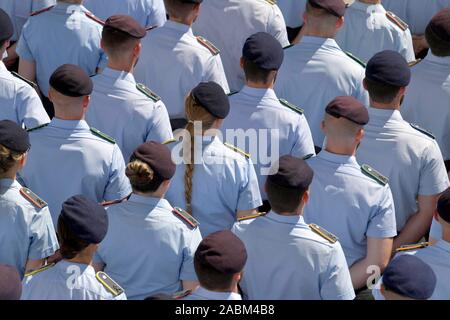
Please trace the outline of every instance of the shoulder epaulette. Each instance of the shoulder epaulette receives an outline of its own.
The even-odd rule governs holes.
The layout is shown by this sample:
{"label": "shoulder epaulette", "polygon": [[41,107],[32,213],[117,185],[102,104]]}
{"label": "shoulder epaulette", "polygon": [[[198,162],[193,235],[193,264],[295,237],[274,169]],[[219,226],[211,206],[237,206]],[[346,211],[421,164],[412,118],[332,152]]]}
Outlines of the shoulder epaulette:
{"label": "shoulder epaulette", "polygon": [[105,289],[109,292],[115,297],[116,297],[123,293],[124,291],[117,283],[108,276],[105,272],[100,271],[96,273],[96,279],[103,285]]}
{"label": "shoulder epaulette", "polygon": [[404,31],[406,31],[409,27],[407,23],[406,23],[402,20],[396,15],[392,12],[388,11],[386,13],[386,17],[392,22],[394,23]]}
{"label": "shoulder epaulette", "polygon": [[30,16],[35,16],[40,14],[44,12],[46,12],[50,10],[54,7],[55,7],[54,5],[37,11],[31,13]]}
{"label": "shoulder epaulette", "polygon": [[251,155],[247,153],[233,145],[225,142],[224,145],[230,149],[238,153],[239,153],[248,159],[251,158]]}
{"label": "shoulder epaulette", "polygon": [[154,26],[148,27],[146,29],[147,32],[149,32],[157,28],[159,26],[155,25]]}
{"label": "shoulder epaulette", "polygon": [[113,144],[117,143],[116,142],[115,139],[102,132],[97,129],[93,127],[91,127],[90,130],[95,136],[102,138],[102,139],[107,141]]}
{"label": "shoulder epaulette", "polygon": [[419,59],[416,60],[408,63],[409,68],[410,67],[413,67],[420,63],[420,62],[423,60],[419,58]]}
{"label": "shoulder epaulette", "polygon": [[428,242],[421,242],[421,243],[406,245],[401,246],[394,251],[398,252],[402,252],[407,251],[416,250],[428,247],[431,244]]}
{"label": "shoulder epaulette", "polygon": [[366,164],[365,164],[361,166],[361,170],[364,174],[373,179],[380,184],[384,186],[389,182],[389,179],[374,169],[370,166]]}
{"label": "shoulder epaulette", "polygon": [[46,265],[39,268],[35,270],[29,272],[24,275],[25,277],[32,276],[36,274],[46,270],[49,269],[55,265],[55,263],[51,263],[51,264]]}
{"label": "shoulder epaulette", "polygon": [[136,88],[141,92],[151,99],[155,102],[157,102],[161,100],[161,98],[156,94],[152,91],[146,86],[144,84],[138,83],[137,85],[136,83]]}
{"label": "shoulder epaulette", "polygon": [[275,0],[264,0],[271,5],[276,5],[277,3],[277,1]]}
{"label": "shoulder epaulette", "polygon": [[279,99],[279,102],[283,105],[287,107],[295,112],[300,114],[302,115],[304,114],[304,110],[298,107],[284,99]]}
{"label": "shoulder epaulette", "polygon": [[197,41],[202,45],[208,49],[213,55],[216,55],[220,53],[220,50],[214,45],[211,42],[200,36],[197,36]]}
{"label": "shoulder epaulette", "polygon": [[228,92],[227,96],[232,96],[240,92],[238,91],[233,91],[229,93]]}
{"label": "shoulder epaulette", "polygon": [[283,46],[283,50],[289,49],[290,48],[296,45],[294,44],[296,43],[293,43],[291,44],[284,47]]}
{"label": "shoulder epaulette", "polygon": [[20,75],[16,72],[12,71],[11,74],[15,77],[25,82],[31,86],[31,87],[36,88],[37,88],[37,84],[27,79]]}
{"label": "shoulder epaulette", "polygon": [[200,223],[191,215],[189,213],[182,209],[178,207],[175,207],[172,212],[186,223],[193,228],[194,228],[198,227]]}
{"label": "shoulder epaulette", "polygon": [[173,143],[178,141],[175,139],[170,139],[166,141],[165,141],[161,144],[166,145]]}
{"label": "shoulder epaulette", "polygon": [[93,14],[89,12],[85,12],[85,15],[90,19],[98,23],[103,26],[105,25],[105,21],[104,21],[97,17]]}
{"label": "shoulder epaulette", "polygon": [[437,138],[434,135],[434,134],[427,130],[423,128],[416,124],[412,123],[410,123],[411,127],[418,131],[435,140]]}
{"label": "shoulder epaulette", "polygon": [[131,196],[131,194],[126,197],[122,199],[113,200],[109,201],[105,201],[99,204],[102,206],[104,206],[104,207],[113,205],[122,203],[128,201]]}
{"label": "shoulder epaulette", "polygon": [[356,62],[363,67],[366,68],[366,64],[360,59],[351,53],[347,51],[344,51],[346,55]]}
{"label": "shoulder epaulette", "polygon": [[311,159],[314,155],[315,154],[309,154],[305,156],[301,159],[306,160]]}
{"label": "shoulder epaulette", "polygon": [[259,213],[252,215],[246,216],[238,218],[237,221],[240,222],[253,219],[265,216],[268,213],[264,212],[261,212],[263,213]]}
{"label": "shoulder epaulette", "polygon": [[315,233],[322,237],[331,243],[335,244],[338,240],[338,237],[333,234],[329,232],[323,228],[315,224],[309,224],[310,229]]}
{"label": "shoulder epaulette", "polygon": [[24,187],[23,186],[20,190],[20,194],[27,200],[35,206],[40,209],[42,209],[47,206],[47,203],[29,189]]}
{"label": "shoulder epaulette", "polygon": [[176,293],[172,295],[172,299],[173,299],[177,300],[182,299],[188,296],[192,293],[192,290],[183,290],[185,291],[176,292]]}
{"label": "shoulder epaulette", "polygon": [[32,128],[26,130],[27,132],[31,132],[45,127],[49,125],[49,123],[45,123],[47,124],[42,124],[42,125]]}

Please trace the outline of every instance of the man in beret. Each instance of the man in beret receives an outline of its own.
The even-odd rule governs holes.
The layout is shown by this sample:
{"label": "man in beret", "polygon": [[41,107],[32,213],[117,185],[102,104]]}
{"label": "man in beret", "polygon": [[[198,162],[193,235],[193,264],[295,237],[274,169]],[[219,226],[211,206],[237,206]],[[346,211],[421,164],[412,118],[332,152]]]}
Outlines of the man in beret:
{"label": "man in beret", "polygon": [[369,275],[367,271],[369,266],[378,266],[381,273],[388,263],[392,252],[393,237],[397,235],[394,204],[390,188],[386,181],[370,167],[359,165],[355,157],[356,151],[364,136],[364,126],[369,122],[368,109],[353,97],[337,97],[329,103],[325,110],[325,115],[321,127],[326,137],[323,150],[317,156],[307,161],[315,173],[311,188],[311,197],[305,208],[305,221],[322,226],[337,236],[343,248],[350,271],[354,288],[362,296]]}
{"label": "man in beret", "polygon": [[245,77],[239,63],[242,53],[242,48],[247,38],[253,34],[259,32],[266,32],[270,34],[278,40],[282,47],[288,46],[289,42],[286,30],[286,25],[281,12],[275,1],[259,0],[208,0],[203,2],[200,14],[193,27],[195,33],[212,41],[216,44],[221,53],[227,79],[232,92],[240,90],[245,83]]}
{"label": "man in beret", "polygon": [[55,116],[49,124],[28,130],[33,148],[29,153],[27,166],[19,174],[24,184],[47,200],[54,224],[56,224],[61,205],[65,199],[75,194],[82,194],[99,202],[124,198],[131,193],[131,188],[125,174],[125,163],[121,152],[114,140],[96,129],[89,126],[84,119],[88,108],[93,85],[91,79],[80,67],[73,65],[62,65],[51,75],[49,96],[55,107]]}
{"label": "man in beret", "polygon": [[50,264],[26,274],[23,284],[22,300],[126,300],[126,296],[122,288],[104,272],[96,273],[92,265],[93,255],[108,231],[108,217],[104,208],[95,202],[81,195],[76,195],[66,200],[62,205],[61,213],[58,219],[58,235],[60,243],[62,260],[55,264]]}
{"label": "man in beret", "polygon": [[[279,69],[283,61],[284,53],[281,44],[272,36],[264,31],[251,35],[246,41],[242,51],[241,65],[246,77],[246,84],[241,91],[230,96],[230,113],[225,120],[221,128],[224,140],[252,154],[263,200],[266,200],[263,186],[269,170],[273,162],[278,160],[279,155],[289,154],[301,158],[310,155],[315,155],[314,145],[308,123],[301,109],[282,99],[278,99],[273,89]],[[257,130],[258,141],[250,141],[250,149],[245,145],[239,145],[242,138],[237,130],[245,132],[250,129]],[[263,162],[271,154],[273,159]],[[253,153],[255,146],[258,153]]]}
{"label": "man in beret", "polygon": [[316,147],[321,148],[325,136],[319,127],[323,117],[323,107],[337,96],[352,96],[368,106],[368,97],[362,85],[362,81],[364,77],[364,65],[347,55],[338,45],[335,40],[336,34],[344,24],[344,17],[346,6],[342,0],[308,0],[304,17],[305,23],[302,29],[302,36],[300,43],[285,49],[285,59],[279,72],[275,88],[276,94],[303,109],[311,129],[313,140]]}
{"label": "man in beret", "polygon": [[410,69],[407,62],[399,53],[392,51],[384,51],[375,55],[368,63],[364,85],[370,95],[369,122],[365,128],[365,136],[357,153],[357,158],[360,163],[369,165],[379,170],[380,174],[388,178],[394,199],[397,230],[398,235],[394,240],[394,250],[400,246],[417,242],[428,232],[439,195],[450,186],[449,181],[440,149],[433,135],[426,130],[403,120],[400,110],[403,98],[410,80]]}
{"label": "man in beret", "polygon": [[[34,89],[32,83],[22,78],[16,73],[10,73],[7,69],[3,61],[0,60],[0,119],[7,119],[30,128],[47,123],[51,120],[48,117],[37,93]],[[10,44],[10,40],[14,32],[13,22],[5,11],[0,8],[0,57],[4,56]]]}
{"label": "man in beret", "polygon": [[265,187],[268,199],[273,210],[268,213],[242,219],[234,225],[232,230],[244,243],[249,257],[245,267],[240,285],[245,299],[254,300],[352,300],[355,296],[350,275],[343,251],[335,236],[317,225],[307,225],[303,218],[303,211],[310,197],[310,185],[313,179],[314,172],[304,160],[287,155],[281,157],[278,162],[272,168],[274,174],[268,176]]}
{"label": "man in beret", "polygon": [[200,283],[200,287],[183,298],[183,300],[242,300],[238,287],[247,258],[247,252],[244,244],[238,237],[228,230],[213,232],[201,241],[195,253],[194,260],[194,265],[196,273]]}
{"label": "man in beret", "polygon": [[162,27],[154,29],[143,41],[142,55],[136,67],[135,76],[138,81],[155,90],[166,104],[172,124],[174,130],[184,127],[186,123],[184,107],[185,97],[191,89],[201,82],[213,81],[219,84],[225,92],[230,92],[219,52],[214,45],[204,38],[196,37],[192,30],[192,25],[199,15],[202,0],[164,0],[169,19]]}
{"label": "man in beret", "polygon": [[163,142],[173,138],[169,117],[165,106],[159,97],[143,85],[137,84],[133,75],[134,68],[140,56],[141,50],[141,40],[147,33],[144,27],[131,17],[124,15],[115,15],[107,19],[103,29],[101,46],[108,55],[108,65],[102,73],[92,78],[94,85],[94,90],[91,96],[91,102],[86,117],[87,122],[92,126],[116,139],[116,143],[122,151],[125,161],[128,161],[135,148],[144,142],[152,140],[159,142]]}
{"label": "man in beret", "polygon": [[450,91],[449,89],[450,83],[450,8],[445,8],[434,16],[428,25],[425,31],[426,40],[430,47],[430,51],[423,61],[411,68],[411,82],[407,90],[402,110],[402,114],[405,120],[415,123],[423,127],[432,130],[440,147],[444,159],[446,163],[447,171],[450,171],[450,128],[449,124],[450,118],[450,111],[449,107]]}
{"label": "man in beret", "polygon": [[7,300],[19,300],[21,295],[22,289],[22,285],[20,276],[16,268],[10,265],[0,264],[0,301]]}

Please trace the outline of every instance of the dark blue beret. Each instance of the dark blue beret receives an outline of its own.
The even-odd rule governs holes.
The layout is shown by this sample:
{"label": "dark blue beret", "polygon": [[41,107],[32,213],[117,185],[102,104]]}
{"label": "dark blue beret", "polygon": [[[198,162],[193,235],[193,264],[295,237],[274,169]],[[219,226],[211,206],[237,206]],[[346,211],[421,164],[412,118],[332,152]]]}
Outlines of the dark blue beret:
{"label": "dark blue beret", "polygon": [[210,234],[202,240],[197,249],[195,254],[195,258],[201,265],[209,267],[221,273],[229,275],[235,274],[241,272],[243,269],[247,260],[247,252],[244,244],[238,237],[228,230],[215,232]]}
{"label": "dark blue beret", "polygon": [[309,187],[313,179],[314,173],[310,166],[303,160],[289,155],[286,155],[281,157],[277,163],[272,167],[272,170],[275,170],[277,165],[278,167],[277,173],[272,174],[267,177],[267,183],[294,190],[296,189],[300,191],[305,190]]}
{"label": "dark blue beret", "polygon": [[309,0],[309,4],[314,7],[323,9],[327,11],[331,14],[338,17],[344,17],[347,6],[343,0]]}
{"label": "dark blue beret", "polygon": [[394,292],[402,296],[418,300],[424,300],[430,298],[435,289],[437,279],[435,274],[429,265],[428,265],[419,258],[411,255],[402,255],[393,259],[386,268],[383,275],[383,284],[386,289]]}
{"label": "dark blue beret", "polygon": [[197,103],[207,110],[210,113],[214,116],[220,119],[225,119],[229,113],[230,107],[228,97],[221,86],[214,82],[202,82],[190,92],[196,103]]}
{"label": "dark blue beret", "polygon": [[59,219],[63,219],[64,222],[77,238],[78,238],[92,244],[98,244],[103,240],[107,232],[108,226],[108,219],[106,211],[103,206],[81,195],[77,195],[70,198],[63,203],[61,213]]}
{"label": "dark blue beret", "polygon": [[20,126],[14,122],[9,120],[2,120],[0,123],[0,144],[13,151],[21,153],[25,152],[30,148],[30,144],[28,132]]}
{"label": "dark blue beret", "polygon": [[156,173],[166,180],[171,179],[174,175],[176,170],[176,166],[171,157],[171,153],[169,149],[164,145],[154,141],[150,141],[140,145],[134,152],[133,155],[136,159],[138,159],[149,165]]}
{"label": "dark blue beret", "polygon": [[400,87],[406,87],[410,83],[411,75],[410,67],[404,57],[395,51],[385,50],[374,55],[367,64],[366,69],[366,78],[375,82]]}
{"label": "dark blue beret", "polygon": [[16,268],[12,266],[8,265],[3,265],[3,263],[0,267],[0,300],[19,300],[22,292],[22,285],[20,276]]}
{"label": "dark blue beret", "polygon": [[13,24],[11,19],[7,13],[2,9],[0,9],[0,41],[3,41],[8,40],[13,36],[14,32]]}
{"label": "dark blue beret", "polygon": [[263,32],[259,32],[254,34],[247,39],[244,45],[242,54],[245,59],[253,63],[262,69],[269,70],[277,70],[281,67],[284,57],[284,52],[283,48],[279,42],[271,35],[267,33]]}
{"label": "dark blue beret", "polygon": [[146,29],[138,23],[135,19],[130,16],[126,15],[115,15],[108,18],[105,22],[103,28],[103,32],[114,31],[118,31],[124,33],[129,36],[138,39],[145,37],[147,33]]}
{"label": "dark blue beret", "polygon": [[49,82],[50,86],[57,91],[63,95],[71,97],[78,97],[87,96],[91,94],[93,90],[93,83],[91,79],[87,73],[82,69],[78,66],[70,64],[64,64],[55,70],[51,76]]}
{"label": "dark blue beret", "polygon": [[450,43],[450,8],[444,8],[436,14],[432,18],[427,27],[427,36],[432,36],[441,41],[448,43]]}
{"label": "dark blue beret", "polygon": [[342,117],[359,125],[366,125],[369,121],[369,116],[367,108],[360,102],[354,98],[350,96],[339,96],[332,100],[328,105],[325,110],[325,112],[337,118]]}
{"label": "dark blue beret", "polygon": [[450,188],[446,189],[441,195],[438,200],[437,207],[437,211],[440,217],[447,222],[450,223]]}

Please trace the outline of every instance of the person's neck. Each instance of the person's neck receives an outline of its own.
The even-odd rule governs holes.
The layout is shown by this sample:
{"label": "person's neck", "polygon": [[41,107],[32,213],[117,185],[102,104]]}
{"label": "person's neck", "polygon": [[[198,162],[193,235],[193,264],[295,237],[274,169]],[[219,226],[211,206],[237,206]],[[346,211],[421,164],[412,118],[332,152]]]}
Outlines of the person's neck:
{"label": "person's neck", "polygon": [[302,216],[304,212],[304,205],[302,204],[293,212],[285,212],[273,210],[272,211],[279,215],[284,216]]}
{"label": "person's neck", "polygon": [[146,193],[137,191],[133,191],[134,194],[144,197],[154,198],[159,199],[163,199],[165,196],[166,190],[157,190],[156,192]]}
{"label": "person's neck", "polygon": [[92,254],[81,252],[83,253],[80,253],[75,257],[71,259],[63,259],[65,260],[72,263],[77,263],[82,264],[91,265],[93,261],[93,257]]}
{"label": "person's neck", "polygon": [[85,114],[83,114],[80,116],[79,114],[75,115],[70,115],[62,113],[57,111],[57,108],[55,108],[55,115],[54,117],[60,120],[71,121],[80,121],[85,120]]}
{"label": "person's neck", "polygon": [[123,71],[129,73],[133,73],[134,71],[134,62],[124,61],[115,61],[110,58],[107,67],[110,69],[118,71]]}
{"label": "person's neck", "polygon": [[16,170],[10,170],[4,173],[5,174],[0,175],[0,180],[5,179],[17,180],[16,179]]}
{"label": "person's neck", "polygon": [[174,22],[186,25],[190,27],[192,26],[193,22],[193,20],[189,18],[182,18],[170,17],[169,20]]}
{"label": "person's neck", "polygon": [[388,104],[383,103],[379,103],[372,100],[370,100],[370,103],[371,107],[378,109],[389,110],[400,110],[400,103],[393,102]]}
{"label": "person's neck", "polygon": [[359,2],[367,4],[381,4],[381,0],[358,0]]}
{"label": "person's neck", "polygon": [[274,87],[274,82],[268,83],[255,82],[248,80],[246,82],[246,86],[251,88],[262,89],[273,89]]}
{"label": "person's neck", "polygon": [[209,291],[219,293],[239,293],[239,289],[238,288],[237,283],[232,285],[228,288],[224,289],[207,289],[206,287],[202,286],[201,287]]}
{"label": "person's neck", "polygon": [[308,27],[307,23],[304,27],[305,29],[303,33],[303,36],[318,37],[320,38],[335,39],[337,32],[336,30],[316,30],[312,28]]}
{"label": "person's neck", "polygon": [[349,156],[354,156],[356,155],[357,145],[343,145],[342,146],[341,141],[334,141],[332,137],[327,137],[327,143],[325,149],[327,152],[338,155]]}

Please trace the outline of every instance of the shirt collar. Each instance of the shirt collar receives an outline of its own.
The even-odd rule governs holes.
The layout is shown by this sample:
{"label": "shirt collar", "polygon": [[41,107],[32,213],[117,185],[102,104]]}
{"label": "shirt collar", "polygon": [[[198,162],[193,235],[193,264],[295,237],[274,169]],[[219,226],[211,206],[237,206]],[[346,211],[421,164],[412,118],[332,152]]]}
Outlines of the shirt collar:
{"label": "shirt collar", "polygon": [[157,207],[170,210],[172,212],[173,208],[167,200],[162,198],[148,197],[140,195],[133,193],[128,200],[128,202],[133,202],[146,205],[149,206]]}
{"label": "shirt collar", "polygon": [[[61,2],[57,2],[53,9],[52,10],[62,11],[68,14],[71,14],[73,10],[74,11],[78,10],[82,12],[86,12],[87,10],[83,5],[79,4],[67,3]],[[72,10],[70,11],[68,10],[69,6]]]}
{"label": "shirt collar", "polygon": [[191,27],[187,25],[170,20],[167,20],[164,25],[164,27],[178,31],[184,33],[188,33],[192,35],[193,37],[193,32]]}
{"label": "shirt collar", "polygon": [[402,115],[401,114],[399,110],[385,109],[380,109],[372,107],[371,106],[368,110],[369,114],[369,117],[372,121],[372,118],[382,119],[386,121],[390,120],[394,120],[403,121]]}
{"label": "shirt collar", "polygon": [[356,160],[355,156],[346,155],[342,155],[336,154],[329,152],[324,149],[317,156],[317,157],[325,160],[331,162],[338,164],[349,164],[358,166],[357,160]]}
{"label": "shirt collar", "polygon": [[313,36],[303,36],[301,40],[300,39],[300,44],[314,44],[318,46],[329,46],[337,48],[341,50],[341,49],[334,39],[330,38],[326,38]]}
{"label": "shirt collar", "polygon": [[363,3],[359,1],[355,1],[351,6],[351,8],[356,10],[363,11],[369,13],[369,7],[370,9],[370,13],[381,13],[385,14],[387,12],[386,11],[382,4],[369,4]]}
{"label": "shirt collar", "polygon": [[450,56],[444,57],[439,57],[432,54],[431,49],[428,54],[425,58],[424,60],[433,63],[449,66],[450,64]]}
{"label": "shirt collar", "polygon": [[210,291],[202,287],[198,287],[193,293],[204,298],[206,298],[209,300],[242,300],[242,298],[240,294],[232,292],[218,292]]}
{"label": "shirt collar", "polygon": [[450,252],[450,243],[446,241],[441,239],[442,240],[439,240],[436,244],[435,242],[434,246],[444,250],[445,251]]}
{"label": "shirt collar", "polygon": [[253,97],[262,98],[270,98],[277,99],[277,97],[274,90],[269,88],[255,88],[247,86],[244,86],[240,92],[248,95]]}
{"label": "shirt collar", "polygon": [[107,76],[105,77],[111,78],[115,80],[122,80],[130,82],[133,84],[136,84],[135,78],[134,78],[133,74],[125,71],[121,71],[112,69],[108,67],[103,70],[102,75]]}
{"label": "shirt collar", "polygon": [[22,186],[16,180],[10,179],[0,179],[0,187],[5,187],[9,188],[12,187],[16,187],[21,188]]}
{"label": "shirt collar", "polygon": [[64,129],[71,129],[90,130],[89,126],[85,120],[64,120],[56,118],[51,119],[50,126],[59,128]]}
{"label": "shirt collar", "polygon": [[268,218],[274,220],[278,222],[290,224],[303,226],[307,227],[307,226],[302,215],[293,215],[291,216],[281,215],[272,211],[271,211],[265,216]]}

